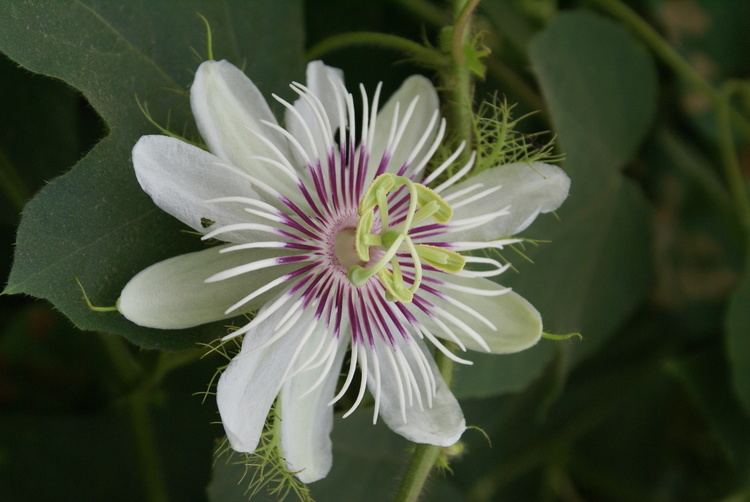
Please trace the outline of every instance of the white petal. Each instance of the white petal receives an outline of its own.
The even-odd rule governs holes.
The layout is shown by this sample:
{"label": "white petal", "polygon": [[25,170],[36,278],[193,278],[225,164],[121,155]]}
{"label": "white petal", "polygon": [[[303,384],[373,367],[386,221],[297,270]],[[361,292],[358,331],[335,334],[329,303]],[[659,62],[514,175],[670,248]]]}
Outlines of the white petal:
{"label": "white petal", "polygon": [[[509,215],[496,217],[492,222],[464,231],[452,232],[446,236],[446,240],[457,241],[479,241],[492,240],[517,234],[529,226],[539,213],[547,213],[557,210],[568,196],[570,180],[566,173],[557,166],[537,162],[531,163],[522,162],[504,165],[488,169],[445,191],[442,195],[447,197],[471,185],[482,184],[482,190],[501,185],[499,190],[477,201],[455,209],[453,217],[453,221],[489,214],[510,205]],[[459,197],[450,203],[454,205],[461,203]]]}
{"label": "white petal", "polygon": [[266,121],[277,125],[276,120],[262,95],[255,85],[237,68],[227,61],[206,61],[199,66],[191,90],[191,107],[200,132],[212,152],[221,158],[245,170],[262,181],[278,189],[291,186],[289,178],[280,174],[278,170],[253,158],[255,156],[277,159],[272,148],[259,139],[252,131],[259,133],[275,145],[287,159],[291,160],[286,141],[281,134],[261,122]]}
{"label": "white petal", "polygon": [[[337,91],[333,86],[339,83],[343,86],[344,82],[343,73],[340,69],[328,66],[319,61],[313,61],[307,64],[306,77],[306,88],[320,100],[325,113],[319,112],[323,121],[327,119],[331,127],[331,132],[335,134],[340,125],[339,115],[337,105]],[[308,102],[301,97],[294,102],[294,107],[304,120],[306,126],[312,133],[317,149],[317,153],[322,158],[326,153],[325,145],[328,141],[326,129],[322,128],[316,115]],[[288,109],[285,113],[285,122],[289,131],[297,138],[305,148],[309,156],[313,159],[313,151],[310,145],[305,128],[296,115]],[[295,148],[293,151],[299,167],[304,166],[304,160]],[[315,104],[315,99],[311,99]],[[339,105],[343,107],[343,102]]]}
{"label": "white petal", "polygon": [[[325,477],[330,470],[332,463],[332,448],[330,436],[333,426],[333,407],[327,404],[333,398],[341,367],[348,344],[342,341],[333,364],[329,369],[324,365],[301,372],[284,385],[281,392],[281,448],[288,467],[303,483],[311,483]],[[306,345],[307,349],[301,353],[294,366],[298,367],[305,362],[322,338],[333,337],[332,333],[327,328],[319,328],[317,332]],[[322,383],[311,393],[304,395],[321,376],[324,369],[328,371]]]}
{"label": "white petal", "polygon": [[244,336],[241,352],[232,361],[220,377],[217,388],[217,403],[223,425],[231,446],[235,451],[250,453],[256,449],[269,410],[281,388],[282,379],[291,361],[294,350],[302,337],[306,323],[301,321],[305,316],[284,336],[270,345],[263,347],[273,334],[274,328],[286,312],[280,310],[258,325]]}
{"label": "white petal", "polygon": [[122,290],[117,306],[122,315],[138,325],[162,329],[182,329],[235,316],[255,309],[266,301],[271,293],[262,295],[246,305],[243,309],[228,316],[223,313],[228,307],[253,290],[292,270],[288,264],[256,271],[252,274],[214,283],[204,283],[205,279],[216,273],[248,262],[280,255],[279,250],[251,250],[222,254],[218,251],[227,246],[220,246],[197,252],[177,256],[157,263],[145,269],[133,277]]}
{"label": "white petal", "polygon": [[[515,353],[531,347],[540,340],[542,332],[542,320],[538,311],[524,298],[488,279],[459,277],[454,275],[442,275],[443,278],[461,287],[503,293],[496,296],[479,295],[438,286],[441,293],[453,299],[455,303],[429,295],[428,299],[433,302],[440,308],[459,319],[484,340],[492,353],[500,354]],[[443,318],[435,315],[444,322],[468,349],[486,352],[485,348],[473,337]],[[434,335],[449,339],[441,328],[432,321],[424,319]],[[456,306],[455,301],[467,306],[470,310]]]}
{"label": "white petal", "polygon": [[[417,104],[404,132],[391,156],[390,165],[393,171],[398,170],[405,161],[409,158],[429,124],[435,112],[439,110],[439,100],[435,88],[426,77],[415,75],[406,79],[402,85],[391,97],[386,104],[378,114],[374,134],[370,166],[376,168],[380,161],[387,144],[397,103],[399,103],[399,124],[401,123],[410,104],[415,97],[420,96]],[[437,132],[436,124],[431,133],[421,147],[415,159],[415,163],[420,161],[431,145]]]}
{"label": "white petal", "polygon": [[[212,154],[174,138],[156,135],[142,136],[132,150],[132,159],[137,178],[142,188],[160,208],[197,231],[203,233],[223,225],[248,221],[249,217],[241,204],[213,203],[205,203],[206,200],[228,196],[243,196],[255,199],[260,198],[251,186],[250,182],[231,170],[216,165],[222,161]],[[252,237],[249,233],[240,234],[225,234],[223,238],[229,241]],[[203,217],[215,223],[207,227],[207,221]]]}
{"label": "white petal", "polygon": [[[382,381],[380,415],[388,426],[395,432],[413,442],[447,447],[457,442],[465,430],[466,426],[462,411],[456,399],[443,380],[431,355],[420,339],[415,341],[424,353],[434,374],[437,385],[437,393],[433,399],[432,408],[428,407],[424,398],[424,409],[420,409],[415,400],[412,406],[406,406],[406,422],[404,422],[401,411],[397,377],[388,362],[385,345],[379,346],[377,350]],[[403,348],[402,352],[408,363],[418,376],[418,367],[415,357],[408,348]],[[368,384],[371,393],[375,394],[374,379],[370,378]]]}

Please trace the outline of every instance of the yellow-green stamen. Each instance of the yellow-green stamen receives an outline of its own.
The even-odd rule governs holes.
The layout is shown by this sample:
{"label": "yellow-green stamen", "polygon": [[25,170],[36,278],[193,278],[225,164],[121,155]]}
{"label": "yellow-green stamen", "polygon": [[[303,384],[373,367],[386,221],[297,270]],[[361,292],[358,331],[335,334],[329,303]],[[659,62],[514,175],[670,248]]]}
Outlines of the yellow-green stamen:
{"label": "yellow-green stamen", "polygon": [[[365,262],[370,260],[370,247],[377,246],[386,249],[385,254],[369,267],[354,265],[349,270],[349,279],[355,286],[360,286],[376,274],[386,290],[386,298],[391,301],[411,302],[422,281],[423,274],[422,261],[444,272],[456,273],[463,269],[465,261],[461,255],[449,250],[433,246],[413,243],[409,235],[413,225],[432,217],[436,222],[446,224],[452,216],[453,211],[450,205],[434,191],[405,177],[386,173],[375,179],[362,198],[358,211],[360,217],[355,234],[355,247],[358,257]],[[409,193],[409,206],[403,222],[390,228],[390,216],[388,210],[388,196],[402,187],[405,187]],[[406,244],[414,264],[415,270],[411,285],[407,285],[396,255],[402,244]],[[381,228],[378,234],[372,232],[376,207],[381,221]],[[391,270],[386,268],[390,262]]]}

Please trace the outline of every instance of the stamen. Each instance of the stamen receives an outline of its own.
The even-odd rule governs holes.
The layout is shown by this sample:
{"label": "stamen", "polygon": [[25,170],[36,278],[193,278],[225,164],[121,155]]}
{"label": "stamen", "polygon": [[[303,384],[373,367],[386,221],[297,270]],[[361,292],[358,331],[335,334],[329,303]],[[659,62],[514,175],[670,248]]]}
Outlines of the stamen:
{"label": "stamen", "polygon": [[[415,246],[409,235],[413,225],[427,218],[431,218],[440,223],[447,223],[452,215],[452,207],[434,191],[403,176],[386,173],[377,177],[372,183],[361,200],[358,210],[360,217],[355,233],[355,248],[358,256],[363,262],[368,262],[370,258],[369,248],[375,244],[387,249],[377,262],[366,267],[359,265],[352,266],[349,271],[349,279],[355,286],[359,287],[376,274],[386,291],[388,300],[409,303],[420,286],[422,278],[422,260],[444,272],[457,272],[463,270],[464,260],[460,255],[447,249],[422,244]],[[388,195],[396,192],[405,187],[408,192],[407,199],[409,203],[405,214],[391,224],[388,203]],[[392,260],[404,242],[411,255],[415,272],[411,285],[407,286],[401,273],[397,260]],[[380,216],[381,234],[373,234],[374,211],[377,207]],[[390,270],[386,269],[388,263],[392,264]],[[394,229],[390,225],[397,225],[399,229]]]}

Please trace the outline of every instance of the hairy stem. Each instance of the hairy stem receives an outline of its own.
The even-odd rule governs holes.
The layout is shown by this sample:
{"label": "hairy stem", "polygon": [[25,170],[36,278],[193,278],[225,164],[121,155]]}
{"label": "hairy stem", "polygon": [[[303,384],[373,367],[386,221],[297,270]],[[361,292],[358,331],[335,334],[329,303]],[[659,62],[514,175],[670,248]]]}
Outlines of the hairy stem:
{"label": "hairy stem", "polygon": [[[415,502],[419,497],[431,472],[441,453],[442,448],[439,446],[424,444],[417,444],[411,457],[402,482],[395,498],[396,502]],[[453,362],[441,353],[437,353],[436,358],[436,362],[442,377],[448,386],[450,385],[453,373]]]}
{"label": "hairy stem", "polygon": [[308,60],[315,59],[334,51],[358,45],[375,46],[403,53],[419,62],[429,66],[442,67],[447,63],[447,58],[438,51],[402,37],[390,34],[375,32],[349,32],[332,36],[321,41],[308,50],[306,56]]}
{"label": "hairy stem", "polygon": [[[465,149],[467,156],[472,146],[472,123],[473,85],[470,73],[464,62],[464,45],[471,32],[471,18],[480,0],[456,0],[454,7],[456,15],[451,44],[451,64],[441,75],[449,96],[448,105],[448,118],[452,130],[457,139],[467,141],[469,148]],[[395,499],[399,502],[415,502],[422,492],[432,470],[440,457],[442,450],[440,446],[420,444],[416,446]],[[441,353],[436,353],[436,361],[442,377],[450,388],[453,372],[453,362]]]}
{"label": "hairy stem", "polygon": [[453,133],[456,138],[467,142],[468,147],[464,151],[461,160],[465,161],[473,146],[472,124],[473,120],[472,112],[473,106],[473,84],[471,75],[465,63],[464,49],[471,32],[471,18],[480,0],[458,0],[455,4],[456,19],[451,40],[451,66],[443,75],[444,84],[449,93],[447,114]]}

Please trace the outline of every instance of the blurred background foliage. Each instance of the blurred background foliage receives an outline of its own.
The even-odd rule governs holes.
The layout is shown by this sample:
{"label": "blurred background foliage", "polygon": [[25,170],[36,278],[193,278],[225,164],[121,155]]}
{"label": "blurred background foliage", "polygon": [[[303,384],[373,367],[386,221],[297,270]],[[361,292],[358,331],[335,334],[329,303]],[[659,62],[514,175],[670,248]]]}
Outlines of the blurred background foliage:
{"label": "blurred background foliage", "polygon": [[[558,215],[531,226],[527,236],[552,241],[526,250],[533,264],[518,256],[510,283],[541,310],[548,332],[582,331],[584,341],[549,342],[516,356],[476,357],[477,366],[459,371],[456,384],[469,423],[483,429],[469,429],[447,472],[436,473],[423,500],[659,501],[750,500],[750,275],[746,273],[747,234],[724,181],[716,102],[705,88],[680,76],[612,11],[610,0],[482,0],[477,27],[490,49],[486,78],[477,84],[476,103],[496,93],[517,104],[516,115],[540,111],[522,124],[529,131],[550,130],[556,135],[574,186],[571,197]],[[0,497],[4,500],[205,500],[220,502],[244,500],[241,466],[213,459],[215,440],[222,435],[212,398],[202,401],[219,357],[200,358],[196,334],[162,343],[116,324],[97,326],[77,293],[70,273],[54,269],[38,285],[17,290],[53,300],[54,305],[22,295],[0,297]],[[216,54],[245,66],[266,92],[302,74],[303,50],[344,31],[381,31],[437,45],[441,27],[450,21],[450,8],[438,0],[263,2],[139,2],[121,6],[105,1],[74,2],[76,8],[44,2],[10,0],[0,10],[0,105],[4,124],[0,132],[0,215],[3,271],[10,274],[16,231],[24,204],[49,181],[67,171],[102,139],[123,142],[122,151],[93,152],[76,167],[79,179],[105,163],[114,179],[104,206],[84,207],[81,214],[99,219],[128,187],[114,180],[133,178],[126,157],[133,137],[155,130],[140,115],[129,86],[107,95],[107,78],[63,78],[77,56],[93,62],[98,35],[93,28],[76,47],[59,43],[76,37],[77,17],[97,12],[135,48],[163,63],[185,89],[199,60],[204,28],[194,12],[206,14],[217,37]],[[750,4],[746,0],[644,0],[627,2],[714,90],[729,79],[745,83],[731,103],[734,115],[750,119],[750,97],[742,89],[750,75]],[[369,428],[365,411],[334,426],[334,471],[311,489],[317,500],[387,500],[395,492],[410,446],[382,427]],[[411,72],[429,72],[393,52],[371,47],[354,47],[325,54],[326,62],[344,69],[349,83],[362,82],[370,88],[382,79],[386,96]],[[99,257],[85,254],[71,264],[104,302],[140,265],[174,253],[156,245],[152,255],[119,271],[90,263]],[[40,265],[29,258],[57,252],[55,229],[36,223],[42,202],[23,213],[37,240],[19,242],[27,270]],[[745,184],[750,168],[750,134],[733,118],[735,145]],[[62,206],[43,206],[59,225],[82,226],[84,221]],[[121,333],[142,346],[184,348],[182,352],[155,352],[124,344],[121,338],[93,331]],[[225,40],[230,22],[241,34],[264,27],[248,41]],[[148,95],[159,119],[173,105]],[[47,203],[67,188],[55,182],[44,193]],[[44,290],[65,283],[67,303]],[[130,241],[110,245],[123,255],[134,252]],[[73,52],[72,60],[52,61],[55,50]],[[140,116],[139,127],[125,128],[125,115]],[[17,64],[42,73],[46,63],[55,79],[31,73]],[[252,59],[258,44],[273,57]],[[88,331],[77,330],[61,310]],[[103,276],[111,288],[98,289]]]}

